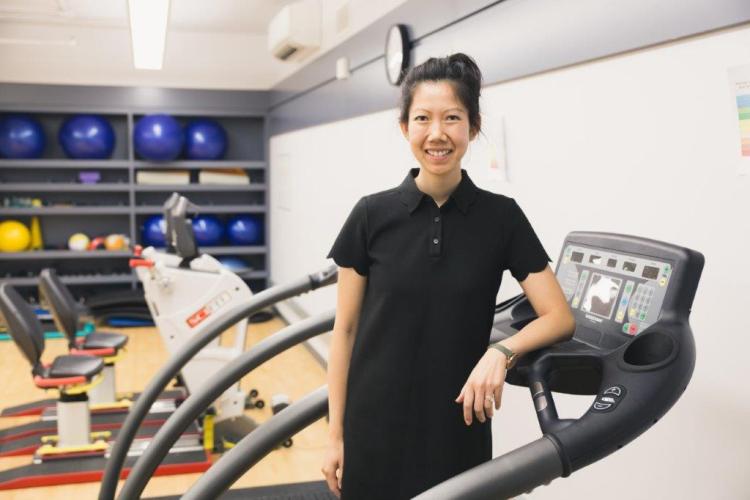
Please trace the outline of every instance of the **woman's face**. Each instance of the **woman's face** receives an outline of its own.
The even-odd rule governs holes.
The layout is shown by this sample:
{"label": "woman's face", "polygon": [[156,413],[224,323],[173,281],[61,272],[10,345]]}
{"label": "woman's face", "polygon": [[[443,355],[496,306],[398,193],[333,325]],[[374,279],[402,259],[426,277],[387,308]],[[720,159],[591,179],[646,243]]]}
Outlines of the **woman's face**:
{"label": "woman's face", "polygon": [[409,142],[413,154],[423,168],[436,175],[443,175],[460,168],[460,162],[470,142],[476,134],[470,132],[468,111],[454,93],[453,86],[446,80],[421,82],[415,87],[407,123],[401,123],[402,132]]}

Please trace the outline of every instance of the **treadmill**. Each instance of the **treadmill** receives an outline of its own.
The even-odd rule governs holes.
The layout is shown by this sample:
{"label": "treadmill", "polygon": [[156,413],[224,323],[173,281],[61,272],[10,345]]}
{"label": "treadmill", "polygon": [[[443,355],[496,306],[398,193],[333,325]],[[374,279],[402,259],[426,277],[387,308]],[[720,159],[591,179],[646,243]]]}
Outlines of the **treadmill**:
{"label": "treadmill", "polygon": [[[570,474],[615,452],[650,428],[675,404],[688,385],[695,365],[695,346],[689,316],[704,263],[704,255],[690,249],[655,240],[619,234],[592,232],[573,232],[566,236],[555,273],[578,323],[572,339],[526,354],[506,376],[507,383],[529,388],[542,434],[538,439],[458,475],[420,494],[416,499],[496,499],[516,496]],[[187,499],[246,498],[282,499],[295,498],[333,498],[324,481],[227,491],[231,485],[280,443],[327,414],[327,388],[323,386],[285,409],[244,438],[198,480],[182,498]],[[280,331],[232,362],[198,393],[191,395],[158,432],[148,450],[139,458],[120,493],[119,499],[138,499],[158,463],[195,412],[209,405],[213,395],[289,344],[311,336],[326,319],[323,314],[296,325],[298,332]],[[494,343],[513,335],[537,317],[524,294],[498,304],[489,342]],[[596,396],[586,414],[576,419],[559,419],[551,392]]]}

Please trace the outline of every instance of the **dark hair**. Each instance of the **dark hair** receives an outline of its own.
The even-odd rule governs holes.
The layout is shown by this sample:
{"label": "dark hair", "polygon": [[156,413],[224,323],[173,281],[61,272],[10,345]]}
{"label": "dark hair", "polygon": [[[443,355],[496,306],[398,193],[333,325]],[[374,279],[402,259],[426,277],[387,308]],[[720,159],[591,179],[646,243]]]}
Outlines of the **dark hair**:
{"label": "dark hair", "polygon": [[470,130],[478,133],[481,129],[481,122],[479,106],[482,78],[481,73],[475,61],[467,55],[462,53],[457,53],[441,58],[431,58],[421,64],[410,69],[406,75],[401,85],[400,114],[400,123],[408,123],[409,112],[413,99],[414,90],[418,84],[424,81],[436,81],[447,80],[452,86],[457,97],[468,111]]}

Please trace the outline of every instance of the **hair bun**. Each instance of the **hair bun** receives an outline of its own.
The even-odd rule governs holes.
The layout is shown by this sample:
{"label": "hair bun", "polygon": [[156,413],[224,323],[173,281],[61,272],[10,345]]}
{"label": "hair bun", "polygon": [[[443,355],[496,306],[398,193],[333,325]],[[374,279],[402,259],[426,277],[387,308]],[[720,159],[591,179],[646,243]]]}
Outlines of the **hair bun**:
{"label": "hair bun", "polygon": [[474,89],[481,89],[482,76],[479,68],[473,58],[463,53],[456,53],[448,56],[448,62],[454,75],[470,84]]}

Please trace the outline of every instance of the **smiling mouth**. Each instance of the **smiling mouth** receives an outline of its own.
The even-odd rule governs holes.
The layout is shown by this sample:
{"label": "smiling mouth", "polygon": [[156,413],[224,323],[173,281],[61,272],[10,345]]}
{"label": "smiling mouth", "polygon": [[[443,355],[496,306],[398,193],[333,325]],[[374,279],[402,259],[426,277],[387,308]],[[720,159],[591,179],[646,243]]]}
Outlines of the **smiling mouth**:
{"label": "smiling mouth", "polygon": [[436,158],[442,158],[447,156],[451,153],[453,152],[453,149],[444,148],[442,149],[426,149],[425,151],[428,156]]}

